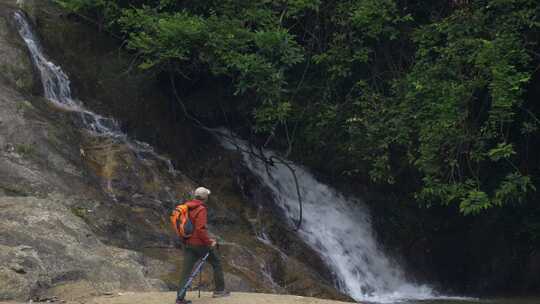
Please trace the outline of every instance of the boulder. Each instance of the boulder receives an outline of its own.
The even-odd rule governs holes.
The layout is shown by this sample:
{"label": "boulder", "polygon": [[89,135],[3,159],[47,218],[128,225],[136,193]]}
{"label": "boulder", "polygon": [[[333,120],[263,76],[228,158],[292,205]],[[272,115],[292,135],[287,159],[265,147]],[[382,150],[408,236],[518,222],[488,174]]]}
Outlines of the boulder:
{"label": "boulder", "polygon": [[24,300],[37,295],[44,290],[60,285],[85,282],[88,286],[87,294],[96,294],[120,290],[158,290],[165,287],[159,282],[145,277],[145,268],[142,264],[143,258],[140,253],[105,245],[94,235],[86,223],[69,210],[70,200],[60,195],[54,195],[46,198],[24,197],[0,197],[0,250],[0,290],[0,299],[20,299]]}

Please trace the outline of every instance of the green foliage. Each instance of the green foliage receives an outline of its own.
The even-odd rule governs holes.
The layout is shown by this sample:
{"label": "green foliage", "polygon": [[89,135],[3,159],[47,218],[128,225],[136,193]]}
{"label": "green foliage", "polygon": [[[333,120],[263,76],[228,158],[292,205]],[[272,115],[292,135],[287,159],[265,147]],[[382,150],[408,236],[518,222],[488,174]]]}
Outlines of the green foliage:
{"label": "green foliage", "polygon": [[125,28],[129,35],[127,47],[138,52],[143,58],[140,68],[147,69],[160,65],[165,65],[171,61],[178,61],[183,62],[195,59],[194,48],[202,45],[207,38],[206,23],[202,18],[190,15],[184,12],[177,13],[172,15],[155,13],[148,9],[126,9],[118,22]]}
{"label": "green foliage", "polygon": [[[533,46],[522,38],[523,31],[530,26],[529,21],[520,17],[538,9],[529,1],[491,1],[491,5],[479,4],[472,8],[459,10],[439,22],[427,25],[416,31],[414,38],[418,45],[416,61],[407,77],[405,86],[409,86],[406,95],[407,109],[414,110],[407,114],[417,118],[410,121],[418,132],[419,145],[415,152],[414,165],[423,173],[429,187],[442,187],[448,189],[431,198],[447,202],[455,201],[460,203],[460,210],[467,215],[512,201],[509,197],[521,198],[531,189],[529,177],[524,177],[518,172],[510,174],[515,168],[510,160],[516,154],[510,141],[519,139],[510,136],[514,121],[521,111],[524,90],[531,77],[530,58],[526,48]],[[514,6],[514,10],[493,10],[503,3]],[[509,164],[488,164],[505,158]],[[498,170],[491,170],[490,166],[498,166]]]}
{"label": "green foliage", "polygon": [[523,202],[526,197],[526,194],[531,191],[536,191],[536,187],[532,183],[530,177],[524,176],[518,172],[514,172],[506,176],[498,189],[496,189],[495,196],[494,201],[493,199],[494,204],[500,206],[507,202],[515,201],[519,202]]}
{"label": "green foliage", "polygon": [[257,131],[261,132],[271,132],[273,129],[276,123],[282,123],[286,122],[291,112],[291,104],[288,102],[282,102],[278,104],[268,104],[264,106],[257,109],[255,115]]}
{"label": "green foliage", "polygon": [[[199,73],[205,69],[211,74],[231,77],[237,95],[254,93],[261,105],[266,103],[281,102],[287,84],[283,72],[303,60],[302,48],[286,28],[279,26],[277,16],[259,7],[267,3],[265,1],[242,7],[231,6],[232,2],[224,2],[220,10],[212,8],[205,14],[197,14],[186,9],[178,9],[170,2],[163,2],[157,7],[142,5],[137,8],[131,7],[122,9],[122,16],[115,21],[128,38],[127,47],[137,53],[141,60],[140,67],[144,69],[151,68],[178,72],[185,77]],[[310,1],[293,1],[296,7],[313,8]],[[251,26],[246,26],[244,22],[250,22]],[[232,13],[227,11],[233,7]]]}
{"label": "green foliage", "polygon": [[477,213],[483,210],[490,208],[491,204],[488,196],[485,192],[476,190],[470,190],[467,194],[461,201],[459,208],[465,214]]}
{"label": "green foliage", "polygon": [[392,39],[396,39],[399,31],[396,27],[397,24],[404,21],[412,21],[411,15],[399,16],[396,3],[394,0],[369,0],[367,1],[356,1],[351,3],[353,4],[342,9],[346,10],[350,10],[348,22],[352,25],[352,28],[362,34],[362,37],[380,40],[384,38]]}
{"label": "green foliage", "polygon": [[100,25],[105,21],[106,25],[110,26],[114,23],[115,19],[119,17],[120,13],[120,8],[117,1],[103,0],[53,0],[57,3],[64,8],[71,11],[77,12],[81,12],[89,14],[96,17]]}
{"label": "green foliage", "polygon": [[511,144],[501,143],[499,143],[496,148],[494,148],[488,151],[488,157],[493,161],[497,161],[501,159],[506,159],[511,158],[509,157],[517,153],[515,153]]}
{"label": "green foliage", "polygon": [[188,79],[198,75],[218,76],[229,81],[229,88],[243,104],[242,114],[260,136],[270,135],[276,148],[287,148],[294,141],[293,151],[304,161],[332,174],[368,180],[376,184],[409,185],[406,190],[426,205],[441,204],[458,208],[464,214],[476,214],[494,207],[523,202],[536,188],[539,163],[528,163],[532,143],[538,140],[539,114],[527,94],[540,60],[537,42],[540,35],[540,7],[535,0],[426,1],[366,0],[328,1],[319,0],[193,1],[116,1],[58,0],[66,9],[100,18],[111,29],[124,35],[127,47],[139,61],[141,68],[167,72]]}

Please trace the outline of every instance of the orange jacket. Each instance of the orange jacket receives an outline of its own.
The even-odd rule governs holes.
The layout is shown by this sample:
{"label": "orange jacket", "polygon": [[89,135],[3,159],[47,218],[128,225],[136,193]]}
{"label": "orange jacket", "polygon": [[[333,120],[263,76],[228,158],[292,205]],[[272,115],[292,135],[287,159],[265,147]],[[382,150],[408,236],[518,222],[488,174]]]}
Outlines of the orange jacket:
{"label": "orange jacket", "polygon": [[186,203],[189,209],[189,216],[195,228],[193,233],[191,237],[185,240],[185,244],[189,245],[202,246],[211,246],[212,242],[208,235],[207,222],[207,207],[202,201],[198,200],[193,200]]}

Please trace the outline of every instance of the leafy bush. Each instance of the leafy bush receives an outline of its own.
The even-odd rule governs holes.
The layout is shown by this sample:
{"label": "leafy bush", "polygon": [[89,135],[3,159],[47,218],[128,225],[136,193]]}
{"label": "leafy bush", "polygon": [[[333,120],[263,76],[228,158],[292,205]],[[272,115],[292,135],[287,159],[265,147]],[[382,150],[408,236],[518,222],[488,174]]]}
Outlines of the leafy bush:
{"label": "leafy bush", "polygon": [[202,74],[222,77],[239,99],[247,100],[247,111],[242,112],[251,129],[261,136],[271,136],[275,147],[290,150],[307,163],[336,176],[366,180],[376,184],[405,184],[420,202],[458,206],[463,214],[475,214],[493,207],[526,200],[536,187],[539,164],[525,156],[539,151],[529,143],[538,142],[538,109],[527,95],[540,59],[537,42],[540,35],[540,8],[535,0],[432,1],[362,0],[332,1],[313,0],[247,1],[179,1],[163,0],[115,1],[57,0],[66,8],[82,15],[96,18],[111,30],[124,35],[127,47],[139,60],[141,69],[151,69],[186,78]]}

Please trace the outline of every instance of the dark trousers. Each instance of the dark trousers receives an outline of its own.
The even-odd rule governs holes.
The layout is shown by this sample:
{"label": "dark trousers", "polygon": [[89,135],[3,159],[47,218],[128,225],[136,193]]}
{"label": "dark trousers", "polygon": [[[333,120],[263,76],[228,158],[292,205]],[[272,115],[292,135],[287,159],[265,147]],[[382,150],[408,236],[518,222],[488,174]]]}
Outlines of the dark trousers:
{"label": "dark trousers", "polygon": [[181,290],[184,286],[189,278],[196,263],[210,250],[209,256],[207,260],[212,266],[214,275],[215,291],[224,291],[224,276],[222,268],[220,259],[215,249],[211,249],[205,246],[184,245],[184,258],[183,265],[181,273],[179,291],[178,289],[177,298],[178,300],[184,299],[186,293],[180,294]]}

